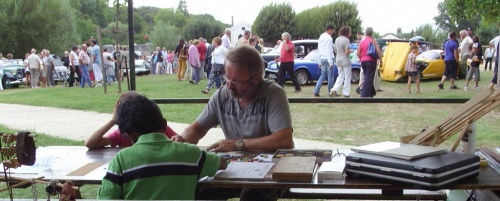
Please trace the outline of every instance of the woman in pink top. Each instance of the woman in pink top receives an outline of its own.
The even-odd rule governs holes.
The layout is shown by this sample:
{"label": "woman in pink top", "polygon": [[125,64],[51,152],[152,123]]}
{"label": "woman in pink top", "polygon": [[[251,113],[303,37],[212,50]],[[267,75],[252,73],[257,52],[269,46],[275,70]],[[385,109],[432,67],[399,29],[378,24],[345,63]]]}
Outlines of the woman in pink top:
{"label": "woman in pink top", "polygon": [[173,74],[173,57],[174,55],[171,50],[168,50],[167,53],[167,61],[166,74]]}
{"label": "woman in pink top", "polygon": [[[118,129],[106,134],[116,123],[116,110],[120,103],[122,103],[135,96],[140,95],[139,93],[133,91],[129,91],[121,95],[116,104],[114,110],[112,119],[100,128],[93,133],[85,142],[85,146],[90,149],[101,148],[109,145],[112,147],[127,147],[132,145],[134,143],[129,139],[123,136]],[[174,131],[167,125],[164,134],[170,139],[172,136],[179,135]]]}
{"label": "woman in pink top", "polygon": [[[366,36],[359,44],[357,51],[357,55],[361,62],[361,66],[363,71],[364,77],[364,83],[361,92],[361,97],[371,97],[375,96],[375,91],[373,83],[376,70],[377,66],[377,59],[373,59],[371,56],[367,55],[367,53],[370,43],[372,43],[375,45],[378,56],[378,58],[381,58],[381,52],[379,47],[376,41],[373,37],[373,28],[367,27],[365,31]],[[382,65],[382,61],[380,61],[380,65]]]}

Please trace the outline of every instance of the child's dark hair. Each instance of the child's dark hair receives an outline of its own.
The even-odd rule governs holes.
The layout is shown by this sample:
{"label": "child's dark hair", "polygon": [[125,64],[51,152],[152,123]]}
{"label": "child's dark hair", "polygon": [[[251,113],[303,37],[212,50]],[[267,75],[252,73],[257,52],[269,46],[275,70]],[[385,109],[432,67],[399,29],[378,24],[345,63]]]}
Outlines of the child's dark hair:
{"label": "child's dark hair", "polygon": [[137,137],[141,135],[156,132],[162,132],[165,127],[164,123],[165,121],[159,108],[156,103],[141,95],[135,95],[130,97],[125,101],[118,106],[117,111],[117,115],[116,122],[121,133],[127,133],[130,135],[135,134]]}

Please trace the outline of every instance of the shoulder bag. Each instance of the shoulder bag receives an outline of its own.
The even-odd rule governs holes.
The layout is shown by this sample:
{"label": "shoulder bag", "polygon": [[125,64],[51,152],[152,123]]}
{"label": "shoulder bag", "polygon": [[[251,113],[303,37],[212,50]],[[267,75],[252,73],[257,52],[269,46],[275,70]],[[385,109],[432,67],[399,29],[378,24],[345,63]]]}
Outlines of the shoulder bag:
{"label": "shoulder bag", "polygon": [[376,47],[373,40],[372,41],[369,45],[367,52],[367,55],[376,60],[380,59],[379,58],[379,55],[378,55]]}

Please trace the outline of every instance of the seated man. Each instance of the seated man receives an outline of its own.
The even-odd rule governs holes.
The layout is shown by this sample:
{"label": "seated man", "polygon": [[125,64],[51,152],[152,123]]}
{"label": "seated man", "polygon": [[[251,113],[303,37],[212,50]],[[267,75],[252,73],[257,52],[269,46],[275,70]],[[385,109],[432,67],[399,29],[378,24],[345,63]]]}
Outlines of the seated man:
{"label": "seated man", "polygon": [[193,145],[174,142],[165,137],[166,122],[158,106],[152,101],[143,96],[139,95],[129,98],[126,102],[119,104],[116,113],[116,120],[121,134],[133,141],[133,146],[122,149],[110,163],[106,174],[102,181],[102,185],[98,192],[98,199],[153,200],[193,200],[195,196],[195,190],[199,179],[206,176],[213,176],[218,169],[223,169],[227,166],[225,160],[214,154],[208,153]]}
{"label": "seated man", "polygon": [[[214,93],[206,106],[195,122],[188,126],[182,134],[172,137],[173,141],[186,142],[196,144],[213,127],[219,124],[224,132],[225,138],[209,146],[208,150],[217,152],[240,151],[275,151],[279,149],[292,149],[294,145],[292,135],[292,129],[291,116],[287,97],[283,88],[273,82],[264,80],[262,74],[264,70],[263,61],[259,53],[252,47],[244,45],[231,49],[226,57],[225,74],[226,85],[222,87]],[[220,197],[215,198],[203,197],[197,197],[197,199],[219,199]],[[239,196],[244,200],[246,196],[243,191]],[[253,200],[262,200],[267,199],[260,197]],[[232,196],[225,192],[224,196]]]}
{"label": "seated man", "polygon": [[[93,133],[92,135],[87,138],[84,145],[90,149],[101,148],[111,144],[111,147],[127,147],[132,145],[132,142],[128,139],[121,135],[118,129],[106,134],[116,123],[116,110],[119,105],[120,104],[135,96],[141,96],[140,94],[134,91],[128,91],[130,92],[123,93],[117,101],[111,120],[104,125]],[[167,125],[166,126],[164,134],[169,138],[178,134],[174,131]]]}

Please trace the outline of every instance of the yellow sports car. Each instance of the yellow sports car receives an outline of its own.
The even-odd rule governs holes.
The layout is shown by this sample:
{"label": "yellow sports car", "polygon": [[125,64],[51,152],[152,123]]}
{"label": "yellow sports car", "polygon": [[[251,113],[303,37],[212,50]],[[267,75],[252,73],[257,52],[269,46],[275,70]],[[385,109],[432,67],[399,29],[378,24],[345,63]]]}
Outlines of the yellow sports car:
{"label": "yellow sports car", "polygon": [[410,44],[406,41],[397,41],[393,42],[386,42],[387,46],[385,48],[382,59],[383,64],[379,66],[379,70],[381,79],[388,81],[399,81],[406,77],[405,67],[406,63],[407,57],[410,51]]}
{"label": "yellow sports car", "polygon": [[416,60],[417,62],[417,67],[422,79],[439,78],[441,78],[444,72],[445,67],[443,51],[441,50],[429,50],[424,52],[417,56]]}

